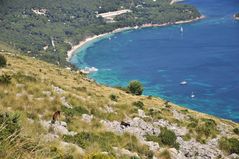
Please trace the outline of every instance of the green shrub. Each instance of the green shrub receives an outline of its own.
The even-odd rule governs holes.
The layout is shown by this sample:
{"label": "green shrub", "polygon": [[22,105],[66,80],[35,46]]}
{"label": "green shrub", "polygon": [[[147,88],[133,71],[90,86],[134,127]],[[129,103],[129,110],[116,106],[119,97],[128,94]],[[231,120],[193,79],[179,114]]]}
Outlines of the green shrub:
{"label": "green shrub", "polygon": [[137,102],[133,102],[133,105],[137,107],[139,109],[143,109],[144,107],[144,103],[141,101],[135,101]]}
{"label": "green shrub", "polygon": [[0,68],[3,67],[5,67],[7,63],[7,62],[6,58],[2,55],[0,53]]}
{"label": "green shrub", "polygon": [[189,113],[188,109],[183,109],[185,110],[180,110],[181,112],[185,114]]}
{"label": "green shrub", "polygon": [[239,140],[235,138],[228,138],[230,139],[226,138],[221,138],[219,141],[219,145],[220,149],[230,154],[234,153],[239,154]]}
{"label": "green shrub", "polygon": [[239,135],[239,128],[234,128],[233,131],[235,134]]}
{"label": "green shrub", "polygon": [[0,76],[0,84],[10,84],[11,82],[11,76],[6,74],[4,74]]}
{"label": "green shrub", "polygon": [[210,119],[201,119],[202,122],[200,124],[199,123],[195,129],[197,133],[197,141],[202,142],[200,143],[205,143],[206,141],[206,139],[211,138],[215,138],[218,133],[217,126],[216,122],[214,120]]}
{"label": "green shrub", "polygon": [[0,114],[0,126],[4,126],[4,129],[1,129],[0,134],[0,142],[2,141],[14,133],[18,134],[20,130],[20,126],[18,122],[19,118],[19,115],[15,114],[14,115],[10,115],[7,113],[3,113],[5,114]]}
{"label": "green shrub", "polygon": [[19,114],[15,114],[1,113],[0,116],[0,158],[20,158],[30,158],[28,157],[23,157],[26,156],[31,156],[36,155],[36,153],[42,150],[38,143],[37,143],[31,139],[30,138],[21,136],[21,126],[19,120],[20,115]]}
{"label": "green shrub", "polygon": [[177,149],[179,149],[179,145],[176,141],[177,138],[174,132],[170,130],[169,130],[166,128],[161,128],[161,134],[160,132],[159,136],[151,135],[146,135],[146,140],[149,141],[157,142],[160,145],[164,145],[176,148]]}
{"label": "green shrub", "polygon": [[182,137],[184,141],[190,141],[191,139],[190,133],[188,133]]}
{"label": "green shrub", "polygon": [[178,150],[179,146],[179,145],[176,141],[177,138],[174,132],[170,130],[166,129],[168,128],[163,128],[162,127],[161,132],[159,135],[160,138],[162,143],[165,145],[171,146],[177,148]]}
{"label": "green shrub", "polygon": [[135,80],[133,81],[132,81],[129,83],[128,88],[129,92],[135,95],[142,95],[144,89],[143,86],[139,81]]}
{"label": "green shrub", "polygon": [[196,128],[198,126],[199,120],[191,116],[189,116],[189,120],[190,122],[187,126],[187,128],[190,128],[188,129],[192,128]]}
{"label": "green shrub", "polygon": [[162,112],[160,110],[150,109],[146,112],[146,115],[148,115],[154,119],[162,119]]}
{"label": "green shrub", "polygon": [[113,94],[112,95],[111,93],[110,98],[112,101],[116,101],[117,103],[118,99],[118,96],[117,96]]}
{"label": "green shrub", "polygon": [[68,122],[69,122],[70,119],[76,115],[81,116],[79,115],[85,114],[89,114],[89,112],[85,107],[79,106],[73,107],[72,109],[64,107],[63,105],[62,107],[62,112],[64,112]]}
{"label": "green shrub", "polygon": [[166,106],[164,107],[170,108],[171,106],[169,103],[169,101],[165,101],[164,105]]}

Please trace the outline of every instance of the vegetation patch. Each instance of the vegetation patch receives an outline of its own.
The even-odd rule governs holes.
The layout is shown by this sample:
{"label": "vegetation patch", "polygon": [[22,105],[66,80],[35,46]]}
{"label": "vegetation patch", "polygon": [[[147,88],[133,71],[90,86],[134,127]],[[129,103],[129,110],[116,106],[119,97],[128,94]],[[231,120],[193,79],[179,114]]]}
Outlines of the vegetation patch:
{"label": "vegetation patch", "polygon": [[140,84],[142,83],[136,80],[134,80],[130,82],[128,86],[128,89],[131,94],[138,95],[142,95],[144,89],[142,84]]}
{"label": "vegetation patch", "polygon": [[141,101],[137,101],[132,103],[133,105],[134,106],[135,106],[139,109],[144,109],[144,103]]}
{"label": "vegetation patch", "polygon": [[74,136],[69,136],[65,135],[63,138],[66,142],[70,142],[76,144],[85,149],[86,149],[91,146],[91,145],[96,144],[100,147],[101,151],[106,151],[113,154],[113,150],[112,147],[122,147],[122,146],[130,151],[147,156],[152,156],[152,152],[149,150],[147,146],[142,145],[138,142],[137,138],[128,134],[118,135],[117,135],[112,132],[81,132]]}
{"label": "vegetation patch", "polygon": [[146,138],[149,142],[150,141],[156,142],[160,145],[163,145],[173,147],[177,149],[179,149],[179,145],[176,141],[177,138],[175,133],[172,131],[166,128],[161,128],[161,131],[159,135],[158,136],[152,135],[147,135]]}
{"label": "vegetation patch", "polygon": [[162,151],[159,155],[160,159],[171,159],[170,152],[167,150]]}
{"label": "vegetation patch", "polygon": [[5,57],[4,56],[0,54],[0,68],[3,67],[5,67],[7,65],[7,61]]}
{"label": "vegetation patch", "polygon": [[10,84],[11,82],[11,76],[6,74],[4,74],[0,76],[0,84]]}
{"label": "vegetation patch", "polygon": [[72,108],[67,108],[64,106],[62,106],[62,112],[65,114],[67,122],[71,122],[69,121],[75,116],[81,116],[83,114],[89,114],[89,112],[85,107],[81,106],[76,106]]}
{"label": "vegetation patch", "polygon": [[40,147],[36,145],[38,144],[36,143],[31,141],[29,138],[23,137],[20,135],[21,129],[21,127],[19,123],[19,117],[21,117],[17,114],[1,113],[0,116],[0,157],[1,159],[14,158],[19,158],[19,156],[25,157],[28,158],[28,157],[36,155],[38,150],[40,150]]}
{"label": "vegetation patch", "polygon": [[207,143],[205,142],[209,139],[215,138],[218,135],[219,131],[217,130],[217,126],[216,122],[212,119],[203,118],[199,120],[191,116],[189,116],[190,118],[190,122],[187,126],[187,127],[189,130],[191,135],[189,136],[194,137],[195,137],[198,142],[203,143]]}
{"label": "vegetation patch", "polygon": [[202,142],[200,143],[205,143],[207,139],[211,138],[215,138],[217,136],[218,132],[216,125],[217,127],[217,125],[215,121],[211,119],[201,119],[201,120],[200,124],[196,127],[197,138],[196,136],[197,141]]}
{"label": "vegetation patch", "polygon": [[162,119],[162,112],[160,110],[156,110],[151,108],[147,110],[146,115],[148,115],[152,117],[154,119]]}
{"label": "vegetation patch", "polygon": [[239,135],[239,128],[234,128],[233,131],[235,134]]}
{"label": "vegetation patch", "polygon": [[221,138],[219,141],[219,145],[220,149],[230,154],[234,153],[239,154],[239,140],[235,138]]}
{"label": "vegetation patch", "polygon": [[24,73],[19,72],[15,74],[14,73],[13,77],[17,82],[21,83],[32,82],[36,82],[37,81],[36,77],[32,77],[34,76],[24,74]]}
{"label": "vegetation patch", "polygon": [[111,100],[117,102],[119,97],[117,95],[113,94],[111,94],[110,97]]}

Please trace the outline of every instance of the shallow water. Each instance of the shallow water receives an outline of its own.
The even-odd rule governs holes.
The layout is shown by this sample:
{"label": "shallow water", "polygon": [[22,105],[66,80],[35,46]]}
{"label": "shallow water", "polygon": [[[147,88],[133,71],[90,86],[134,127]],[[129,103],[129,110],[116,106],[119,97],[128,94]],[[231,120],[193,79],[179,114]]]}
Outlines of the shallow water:
{"label": "shallow water", "polygon": [[[88,44],[78,50],[70,61],[78,67],[93,66],[99,69],[99,72],[89,75],[99,83],[114,86],[119,85],[126,86],[129,81],[135,79],[140,80],[145,86],[145,95],[151,95],[158,96],[189,108],[236,121],[239,121],[239,21],[233,20],[233,14],[239,11],[239,0],[192,0],[183,2],[196,6],[207,18],[197,22],[189,24],[178,25],[156,28],[150,28],[124,32],[112,35],[110,39],[107,37]],[[184,80],[189,83],[186,85],[180,85],[179,83]],[[193,91],[196,98],[190,98]],[[179,31],[182,25],[183,32]]]}

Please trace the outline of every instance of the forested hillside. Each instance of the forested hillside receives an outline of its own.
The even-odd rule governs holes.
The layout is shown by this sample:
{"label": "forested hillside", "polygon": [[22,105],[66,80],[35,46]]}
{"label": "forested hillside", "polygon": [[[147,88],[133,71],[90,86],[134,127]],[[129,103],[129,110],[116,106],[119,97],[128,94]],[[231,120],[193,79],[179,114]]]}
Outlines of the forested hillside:
{"label": "forested hillside", "polygon": [[[173,22],[183,20],[193,19],[201,15],[193,6],[181,4],[170,4],[170,1],[164,0],[159,0],[155,1],[151,0],[130,0],[71,0],[70,2],[66,0],[56,0],[52,1],[46,0],[0,0],[0,41],[5,43],[18,50],[27,54],[44,60],[50,62],[62,65],[67,65],[66,52],[74,45],[88,36],[108,32],[120,27],[140,25],[147,23],[155,23],[159,24],[167,22]],[[115,23],[108,23],[101,17],[96,15],[100,13],[117,10],[121,9],[130,9],[132,12],[121,15],[115,18]]]}

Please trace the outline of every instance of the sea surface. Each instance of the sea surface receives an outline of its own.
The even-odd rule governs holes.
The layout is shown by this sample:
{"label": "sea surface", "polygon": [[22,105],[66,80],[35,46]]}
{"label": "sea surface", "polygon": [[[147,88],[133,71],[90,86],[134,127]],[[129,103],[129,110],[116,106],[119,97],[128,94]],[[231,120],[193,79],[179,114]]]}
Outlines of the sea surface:
{"label": "sea surface", "polygon": [[[78,49],[76,54],[71,58],[71,63],[83,69],[86,66],[99,68],[99,71],[88,76],[94,79],[99,83],[111,86],[126,86],[130,80],[138,80],[142,82],[145,88],[144,95],[150,95],[157,96],[185,107],[224,118],[239,122],[239,21],[233,20],[233,14],[239,11],[239,0],[189,0],[182,3],[191,4],[198,8],[201,13],[207,17],[202,20],[193,23],[154,28],[148,28],[129,31],[119,33],[93,41]],[[187,85],[179,85],[183,81],[187,81]],[[192,94],[196,96],[193,99]]]}

